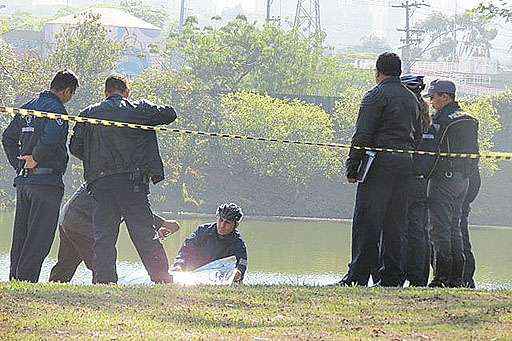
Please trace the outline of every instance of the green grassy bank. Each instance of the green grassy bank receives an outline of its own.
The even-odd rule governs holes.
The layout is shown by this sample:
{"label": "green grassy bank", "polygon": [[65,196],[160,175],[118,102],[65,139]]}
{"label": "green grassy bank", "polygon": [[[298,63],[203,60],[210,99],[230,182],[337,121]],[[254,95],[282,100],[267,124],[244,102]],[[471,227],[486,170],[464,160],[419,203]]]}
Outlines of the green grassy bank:
{"label": "green grassy bank", "polygon": [[118,286],[74,286],[55,284],[0,283],[0,339],[99,338],[105,339],[122,338],[146,339],[228,337],[291,338],[356,338],[379,337],[387,339],[448,339],[474,338],[479,339],[512,338],[512,291],[485,292],[465,290],[383,289],[281,287],[203,287],[187,288],[176,286],[134,287]]}

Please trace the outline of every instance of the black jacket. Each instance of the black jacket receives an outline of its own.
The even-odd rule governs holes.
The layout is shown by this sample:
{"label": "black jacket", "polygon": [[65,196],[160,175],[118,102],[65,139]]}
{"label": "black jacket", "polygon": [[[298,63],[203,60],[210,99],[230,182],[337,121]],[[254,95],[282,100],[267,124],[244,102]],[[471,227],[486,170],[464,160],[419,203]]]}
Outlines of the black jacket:
{"label": "black jacket", "polygon": [[[434,115],[432,125],[428,134],[432,137],[430,141],[426,146],[429,151],[439,152],[462,153],[479,153],[478,136],[478,121],[467,113],[463,112],[458,103],[454,102],[444,107]],[[478,159],[434,157],[429,169],[429,175],[442,175],[448,172],[459,172],[469,177],[471,173],[478,172]]]}
{"label": "black jacket", "polygon": [[[363,147],[381,147],[397,149],[415,149],[415,143],[422,134],[419,118],[419,104],[415,94],[405,87],[401,82],[399,77],[391,77],[378,85],[366,94],[361,103],[355,132],[352,139],[352,145]],[[358,170],[364,151],[351,148],[346,164],[346,173],[348,178],[356,178]],[[394,157],[387,154],[386,159],[391,159]],[[397,160],[404,156],[396,156]]]}
{"label": "black jacket", "polygon": [[[93,125],[86,123],[77,123],[70,141],[70,152],[84,163],[84,176],[87,183],[91,183],[100,178],[116,174],[141,172],[155,183],[164,179],[164,172],[163,165],[159,151],[156,132],[138,129],[111,127],[100,125]],[[119,95],[114,95],[102,102],[91,106],[81,112],[79,116],[153,126],[168,124],[174,121],[177,117],[174,109],[169,106],[157,106],[146,101],[134,102],[133,103]]]}
{"label": "black jacket", "polygon": [[[48,174],[36,174],[24,176],[16,176],[15,185],[22,184],[35,184],[64,186],[62,176],[66,170],[69,158],[66,145],[68,133],[68,125],[67,121],[45,119],[32,116],[26,116],[16,115],[2,134],[2,144],[8,160],[18,175],[24,164],[17,157],[31,154],[37,163],[37,168],[45,168],[53,171]],[[44,91],[21,108],[60,114],[66,114],[66,109],[58,97],[50,91]]]}
{"label": "black jacket", "polygon": [[185,240],[183,245],[179,251],[173,266],[178,266],[182,269],[188,271],[196,269],[213,261],[234,255],[237,260],[237,267],[241,272],[243,277],[247,268],[247,253],[246,246],[240,234],[237,230],[230,234],[225,236],[219,235],[217,231],[217,224],[215,223],[200,225],[197,230],[188,238]]}

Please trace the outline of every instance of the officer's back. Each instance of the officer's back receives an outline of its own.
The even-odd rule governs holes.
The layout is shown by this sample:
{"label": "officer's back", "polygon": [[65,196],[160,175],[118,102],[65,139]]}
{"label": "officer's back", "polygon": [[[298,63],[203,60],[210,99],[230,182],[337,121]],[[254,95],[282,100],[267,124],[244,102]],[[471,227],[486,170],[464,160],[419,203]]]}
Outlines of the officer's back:
{"label": "officer's back", "polygon": [[[418,128],[418,104],[416,96],[402,84],[399,77],[393,77],[377,85],[371,92],[374,102],[374,107],[382,106],[382,116],[378,121],[374,136],[374,146],[379,147],[413,149],[415,145],[415,138],[414,133],[419,133],[421,129]],[[371,106],[368,106],[368,110],[372,110]]]}
{"label": "officer's back", "polygon": [[[93,215],[94,229],[94,259],[93,283],[116,283],[118,278],[116,267],[117,252],[115,247],[117,240],[120,221],[124,218],[130,236],[152,281],[157,282],[170,282],[167,256],[160,242],[154,239],[154,218],[149,201],[149,179],[156,183],[164,179],[163,163],[158,150],[158,142],[155,131],[146,130],[139,127],[135,129],[118,124],[105,125],[99,124],[76,124],[70,146],[71,153],[83,161],[85,179],[98,205]],[[176,114],[172,107],[157,106],[144,101],[131,103],[128,99],[130,93],[127,80],[121,76],[109,76],[105,83],[105,91],[106,99],[102,102],[86,108],[80,115],[88,118],[154,126],[169,123],[175,120]]]}
{"label": "officer's back", "polygon": [[[127,173],[142,169],[149,173],[155,183],[163,179],[163,166],[160,159],[155,131],[123,127],[88,124],[82,125],[75,126],[75,135],[71,140],[70,149],[71,153],[84,161],[84,177],[89,183],[99,178],[116,174]],[[168,124],[176,120],[176,113],[171,106],[158,106],[145,101],[132,102],[128,100],[129,89],[127,95],[115,94],[109,96],[103,101],[86,108],[79,116],[103,120],[115,121],[152,126]],[[113,77],[112,82],[115,86],[116,81]]]}

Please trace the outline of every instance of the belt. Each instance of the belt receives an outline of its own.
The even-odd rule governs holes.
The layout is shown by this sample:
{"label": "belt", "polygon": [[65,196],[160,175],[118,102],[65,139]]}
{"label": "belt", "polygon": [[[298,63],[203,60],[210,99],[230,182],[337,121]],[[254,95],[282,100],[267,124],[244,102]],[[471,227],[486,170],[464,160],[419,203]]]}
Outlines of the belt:
{"label": "belt", "polygon": [[25,177],[31,175],[47,175],[56,174],[56,172],[51,168],[41,168],[37,167],[39,168],[29,169],[25,168],[20,171],[19,174],[20,176],[24,176]]}

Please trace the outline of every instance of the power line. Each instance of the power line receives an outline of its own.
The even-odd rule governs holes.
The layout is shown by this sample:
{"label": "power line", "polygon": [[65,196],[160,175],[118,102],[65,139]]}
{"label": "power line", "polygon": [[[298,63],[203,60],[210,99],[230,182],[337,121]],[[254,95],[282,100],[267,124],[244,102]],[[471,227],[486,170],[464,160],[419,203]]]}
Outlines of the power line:
{"label": "power line", "polygon": [[390,7],[396,8],[405,9],[406,20],[405,24],[405,28],[401,29],[396,29],[400,32],[405,32],[405,38],[400,40],[406,45],[402,45],[402,58],[404,62],[405,70],[403,70],[409,74],[412,63],[411,46],[416,44],[420,42],[420,40],[416,38],[413,38],[413,34],[422,33],[422,30],[414,29],[411,28],[411,24],[412,10],[423,7],[430,7],[430,5],[424,2],[420,2],[414,1],[406,0],[399,5],[393,5]]}

